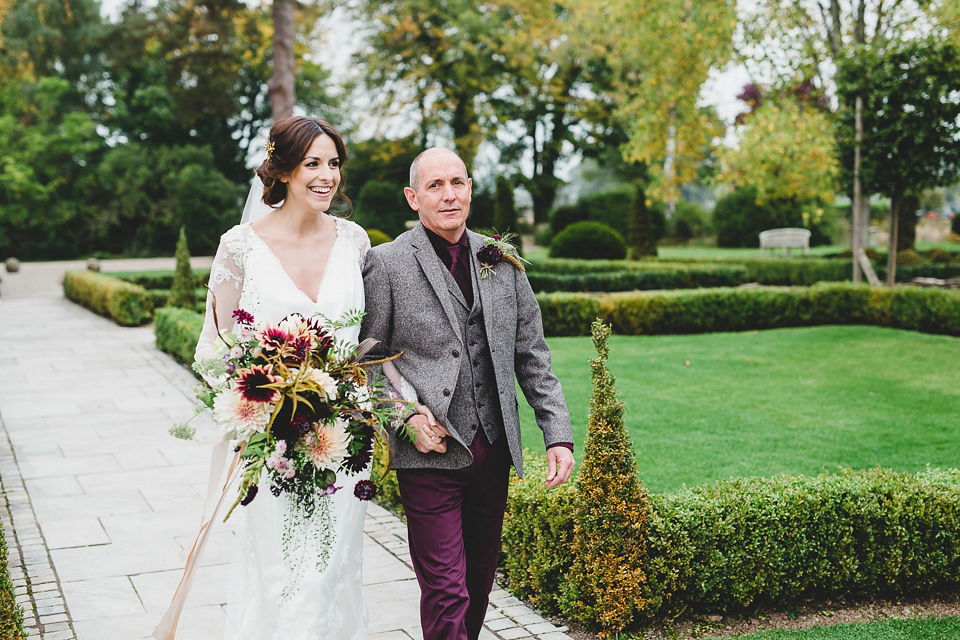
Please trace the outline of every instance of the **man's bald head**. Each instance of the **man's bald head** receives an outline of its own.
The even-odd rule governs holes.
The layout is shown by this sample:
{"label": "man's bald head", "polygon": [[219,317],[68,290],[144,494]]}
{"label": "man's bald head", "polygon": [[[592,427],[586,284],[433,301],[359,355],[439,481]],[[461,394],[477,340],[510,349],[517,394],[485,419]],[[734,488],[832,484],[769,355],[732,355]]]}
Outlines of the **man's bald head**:
{"label": "man's bald head", "polygon": [[410,187],[415,191],[419,190],[418,182],[420,178],[419,171],[420,165],[422,160],[435,155],[442,155],[447,154],[456,159],[463,168],[464,175],[469,176],[464,162],[455,151],[441,147],[433,147],[425,150],[416,157],[411,164],[409,173]]}

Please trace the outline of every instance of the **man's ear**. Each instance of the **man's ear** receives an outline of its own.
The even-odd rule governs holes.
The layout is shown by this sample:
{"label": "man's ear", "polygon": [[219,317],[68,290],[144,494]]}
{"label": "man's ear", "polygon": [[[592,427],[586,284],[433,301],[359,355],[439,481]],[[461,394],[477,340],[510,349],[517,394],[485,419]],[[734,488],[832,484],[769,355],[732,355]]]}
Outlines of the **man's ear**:
{"label": "man's ear", "polygon": [[417,200],[416,193],[411,187],[404,187],[404,194],[410,208],[415,211],[419,211],[419,204]]}

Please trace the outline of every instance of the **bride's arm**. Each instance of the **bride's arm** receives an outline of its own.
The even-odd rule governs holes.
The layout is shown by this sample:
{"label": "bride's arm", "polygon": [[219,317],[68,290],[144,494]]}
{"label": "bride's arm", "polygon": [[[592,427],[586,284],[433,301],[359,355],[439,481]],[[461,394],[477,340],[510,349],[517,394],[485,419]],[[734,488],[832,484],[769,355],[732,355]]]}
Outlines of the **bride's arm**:
{"label": "bride's arm", "polygon": [[239,241],[232,229],[222,236],[215,259],[211,267],[203,328],[195,352],[195,361],[217,357],[216,343],[220,340],[219,332],[230,332],[234,325],[233,313],[239,308],[239,302],[244,278],[243,255]]}

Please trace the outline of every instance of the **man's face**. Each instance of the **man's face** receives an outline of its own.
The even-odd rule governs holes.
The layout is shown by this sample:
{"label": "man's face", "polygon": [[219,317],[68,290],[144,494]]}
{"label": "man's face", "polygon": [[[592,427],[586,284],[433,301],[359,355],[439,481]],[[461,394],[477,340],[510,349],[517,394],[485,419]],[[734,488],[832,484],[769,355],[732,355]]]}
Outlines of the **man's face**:
{"label": "man's face", "polygon": [[411,208],[418,212],[420,219],[424,226],[450,242],[456,242],[463,233],[469,213],[472,191],[472,181],[467,176],[463,162],[456,154],[448,150],[435,149],[420,157],[416,190],[408,187],[403,190]]}

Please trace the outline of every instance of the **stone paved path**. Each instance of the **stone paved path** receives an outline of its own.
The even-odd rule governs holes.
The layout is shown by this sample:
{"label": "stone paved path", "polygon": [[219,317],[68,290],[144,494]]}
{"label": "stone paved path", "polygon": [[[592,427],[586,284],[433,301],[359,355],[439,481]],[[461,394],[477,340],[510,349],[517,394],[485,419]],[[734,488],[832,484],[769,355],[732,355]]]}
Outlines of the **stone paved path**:
{"label": "stone paved path", "polygon": [[[25,264],[18,274],[0,273],[0,477],[3,487],[0,514],[10,551],[11,573],[31,637],[46,640],[147,640],[168,604],[184,564],[179,555],[195,536],[207,480],[210,434],[188,443],[168,436],[168,426],[191,416],[195,381],[190,373],[154,348],[152,327],[122,328],[63,299],[60,279],[65,268],[83,268],[81,262]],[[364,588],[370,612],[370,640],[419,640],[417,583],[409,563],[405,527],[393,514],[371,504],[365,528]],[[179,640],[209,640],[223,637],[230,597],[228,586],[237,569],[231,555],[233,533],[229,523],[216,529],[181,621]],[[482,638],[562,640],[569,636],[496,587]],[[103,271],[171,267],[171,260],[105,261]]]}

